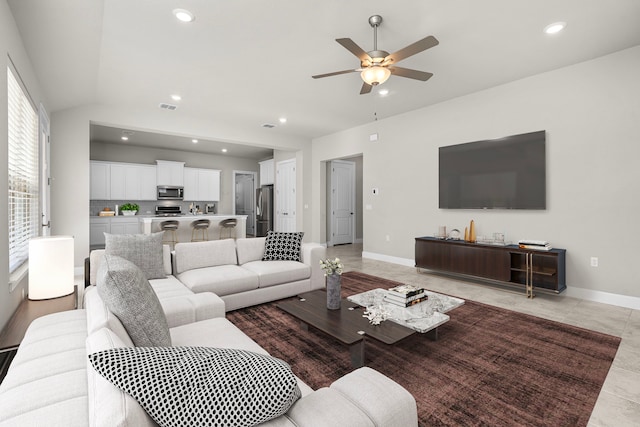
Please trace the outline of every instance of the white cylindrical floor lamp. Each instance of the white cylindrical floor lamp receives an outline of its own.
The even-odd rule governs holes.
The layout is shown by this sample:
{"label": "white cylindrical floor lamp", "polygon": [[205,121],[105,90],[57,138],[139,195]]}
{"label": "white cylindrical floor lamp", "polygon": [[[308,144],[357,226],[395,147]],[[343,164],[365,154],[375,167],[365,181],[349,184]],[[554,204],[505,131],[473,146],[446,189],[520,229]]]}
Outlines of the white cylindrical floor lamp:
{"label": "white cylindrical floor lamp", "polygon": [[29,239],[29,284],[28,299],[33,300],[50,299],[68,295],[74,292],[74,240],[72,236],[45,236]]}

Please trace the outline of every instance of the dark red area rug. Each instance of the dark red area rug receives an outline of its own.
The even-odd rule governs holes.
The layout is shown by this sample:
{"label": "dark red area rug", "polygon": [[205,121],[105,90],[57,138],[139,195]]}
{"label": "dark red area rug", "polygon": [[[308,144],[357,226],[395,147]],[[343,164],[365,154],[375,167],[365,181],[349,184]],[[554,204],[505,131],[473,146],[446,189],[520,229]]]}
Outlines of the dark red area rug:
{"label": "dark red area rug", "polygon": [[[465,305],[450,312],[451,320],[440,328],[438,341],[433,341],[424,335],[416,334],[392,347],[369,340],[366,345],[366,365],[381,372],[405,387],[417,400],[420,426],[586,426],[601,388],[620,343],[619,338],[467,300]],[[277,309],[274,302],[228,313],[227,317],[271,354],[288,362],[295,374],[314,389],[326,386],[351,370],[348,348],[315,330],[303,331],[293,317]],[[343,296],[378,287],[389,288],[399,283],[355,272],[344,273],[342,278]]]}

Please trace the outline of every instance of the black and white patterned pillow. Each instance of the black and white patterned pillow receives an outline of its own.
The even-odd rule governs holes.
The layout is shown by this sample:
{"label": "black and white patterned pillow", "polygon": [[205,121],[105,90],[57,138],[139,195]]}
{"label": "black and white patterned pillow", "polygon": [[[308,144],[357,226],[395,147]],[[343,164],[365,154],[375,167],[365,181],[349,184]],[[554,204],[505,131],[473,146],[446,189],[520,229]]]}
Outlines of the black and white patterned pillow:
{"label": "black and white patterned pillow", "polygon": [[288,260],[301,262],[301,246],[304,232],[280,232],[268,231],[265,241],[265,249],[262,261]]}
{"label": "black and white patterned pillow", "polygon": [[249,427],[262,423],[286,413],[289,408],[301,395],[296,379],[288,364],[279,359],[243,350],[199,347],[128,347],[105,350],[89,355],[90,361],[96,371],[117,387],[135,398],[159,426],[226,426]]}

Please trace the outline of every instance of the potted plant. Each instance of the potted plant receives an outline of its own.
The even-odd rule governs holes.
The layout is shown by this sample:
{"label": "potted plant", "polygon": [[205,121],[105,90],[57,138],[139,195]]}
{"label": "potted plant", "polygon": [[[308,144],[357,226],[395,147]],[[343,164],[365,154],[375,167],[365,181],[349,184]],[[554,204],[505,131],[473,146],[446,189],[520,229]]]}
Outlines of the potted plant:
{"label": "potted plant", "polygon": [[326,278],[327,302],[327,308],[331,310],[338,310],[341,306],[341,275],[343,271],[343,265],[338,257],[332,260],[330,259],[320,260],[320,264]]}
{"label": "potted plant", "polygon": [[131,215],[135,215],[139,209],[139,205],[130,203],[125,203],[120,207],[120,211],[121,209],[123,215],[129,216]]}

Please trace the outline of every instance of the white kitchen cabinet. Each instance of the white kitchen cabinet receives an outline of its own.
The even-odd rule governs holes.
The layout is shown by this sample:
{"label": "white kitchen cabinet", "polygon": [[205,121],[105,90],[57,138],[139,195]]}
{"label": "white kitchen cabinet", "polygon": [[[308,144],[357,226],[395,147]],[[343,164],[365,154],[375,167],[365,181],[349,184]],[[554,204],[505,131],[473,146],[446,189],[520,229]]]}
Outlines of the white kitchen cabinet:
{"label": "white kitchen cabinet", "polygon": [[110,200],[110,163],[98,161],[90,161],[90,199],[95,200]]}
{"label": "white kitchen cabinet", "polygon": [[198,184],[200,201],[220,201],[220,170],[204,169],[200,169],[198,172]]}
{"label": "white kitchen cabinet", "polygon": [[140,222],[137,218],[112,218],[110,224],[110,234],[137,234],[141,233],[141,229]]}
{"label": "white kitchen cabinet", "polygon": [[90,246],[104,246],[105,242],[105,238],[104,233],[110,233],[110,223],[111,219],[107,217],[91,217],[90,220]]}
{"label": "white kitchen cabinet", "polygon": [[112,162],[105,162],[91,161],[91,199],[96,200],[125,200],[129,201],[150,200],[156,200],[156,167],[152,165],[135,164]]}
{"label": "white kitchen cabinet", "polygon": [[186,167],[184,169],[184,201],[198,201],[199,190],[198,185],[198,169],[194,168]]}
{"label": "white kitchen cabinet", "polygon": [[184,186],[184,162],[180,162],[160,160],[156,160],[157,174],[157,185],[180,186]]}
{"label": "white kitchen cabinet", "polygon": [[184,167],[184,201],[219,201],[220,197],[220,170],[192,168]]}
{"label": "white kitchen cabinet", "polygon": [[109,179],[110,187],[110,200],[124,200],[129,198],[127,195],[127,179],[125,174],[127,167],[123,164],[112,163],[109,165],[110,169],[110,181]]}
{"label": "white kitchen cabinet", "polygon": [[157,196],[156,191],[156,167],[151,165],[120,163],[111,163],[111,200],[125,200],[129,201],[148,200],[156,200]]}
{"label": "white kitchen cabinet", "polygon": [[259,162],[260,170],[260,185],[267,185],[274,184],[275,169],[274,164],[274,160],[272,159]]}
{"label": "white kitchen cabinet", "polygon": [[152,165],[138,165],[138,174],[140,193],[140,200],[157,200],[157,175],[156,166]]}
{"label": "white kitchen cabinet", "polygon": [[138,234],[142,233],[141,222],[139,217],[135,216],[130,218],[130,217],[119,216],[117,217],[90,217],[90,246],[93,247],[105,246],[105,238],[104,233],[115,234]]}

